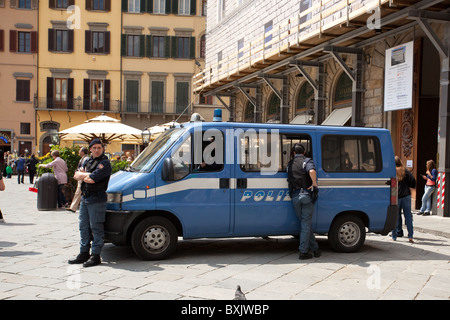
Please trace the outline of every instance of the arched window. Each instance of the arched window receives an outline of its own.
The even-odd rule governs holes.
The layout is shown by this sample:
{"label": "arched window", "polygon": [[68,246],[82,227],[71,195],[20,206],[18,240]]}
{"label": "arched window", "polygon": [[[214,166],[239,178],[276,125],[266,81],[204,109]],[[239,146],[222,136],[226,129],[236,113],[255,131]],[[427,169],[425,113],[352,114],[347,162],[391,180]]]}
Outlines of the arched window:
{"label": "arched window", "polygon": [[312,104],[312,100],[314,99],[314,90],[312,86],[306,81],[301,87],[298,93],[297,97],[296,114],[304,112],[309,108],[310,108]]}
{"label": "arched window", "polygon": [[352,98],[352,81],[348,75],[344,72],[343,71],[337,82],[334,94],[334,100],[333,109],[335,106],[339,106],[347,104],[351,104]]}
{"label": "arched window", "polygon": [[268,123],[269,121],[273,122],[278,120],[279,122],[280,118],[280,106],[281,102],[277,95],[273,92],[269,100],[267,108],[267,119]]}

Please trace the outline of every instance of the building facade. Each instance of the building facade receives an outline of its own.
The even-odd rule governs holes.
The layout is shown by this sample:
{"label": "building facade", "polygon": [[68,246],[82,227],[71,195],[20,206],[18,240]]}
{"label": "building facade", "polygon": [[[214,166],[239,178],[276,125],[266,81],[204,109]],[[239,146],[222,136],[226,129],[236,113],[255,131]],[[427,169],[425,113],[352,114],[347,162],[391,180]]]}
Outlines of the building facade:
{"label": "building facade", "polygon": [[[194,92],[206,95],[229,97],[230,117],[238,121],[360,126],[389,128],[396,152],[416,177],[418,184],[413,199],[413,208],[419,208],[425,182],[420,175],[424,173],[427,159],[437,161],[441,178],[450,172],[450,146],[447,139],[449,122],[448,67],[450,29],[447,14],[450,7],[449,1],[374,1],[300,0],[296,1],[230,0],[210,0],[208,6],[205,70],[194,77]],[[409,100],[393,109],[387,108],[394,103],[391,97],[400,81],[388,82],[387,75],[395,64],[404,63],[411,75],[399,90],[407,89]],[[442,197],[442,184],[436,189],[433,213],[449,216],[449,200]],[[411,61],[403,58],[406,47]]]}
{"label": "building facade", "polygon": [[[57,143],[57,132],[78,125],[103,113],[133,127],[140,129],[177,120],[181,122],[188,120],[192,112],[198,108],[207,116],[215,106],[215,99],[204,99],[192,94],[191,78],[204,62],[205,16],[206,1],[202,0],[123,0],[119,1],[75,0],[55,0],[39,7],[39,69],[38,92],[36,102],[37,150],[42,154],[46,154],[52,144]],[[126,151],[137,153],[141,148],[137,145],[111,143],[106,150],[111,153]],[[61,145],[83,144],[83,141],[60,141]]]}
{"label": "building facade", "polygon": [[35,153],[36,137],[35,119],[33,105],[34,94],[37,90],[38,24],[38,1],[0,0],[0,113],[0,149],[19,155]]}
{"label": "building facade", "polygon": [[[36,123],[38,134],[38,149],[41,154],[46,154],[50,149],[50,145],[57,143],[57,132],[82,123],[87,120],[105,113],[114,118],[120,119],[120,77],[121,73],[120,36],[121,4],[117,1],[72,0],[64,1],[53,0],[46,3],[41,2],[39,10],[39,67],[38,92],[36,104]],[[61,146],[85,142],[81,141],[61,141]],[[113,145],[108,147],[111,152],[121,147]]]}

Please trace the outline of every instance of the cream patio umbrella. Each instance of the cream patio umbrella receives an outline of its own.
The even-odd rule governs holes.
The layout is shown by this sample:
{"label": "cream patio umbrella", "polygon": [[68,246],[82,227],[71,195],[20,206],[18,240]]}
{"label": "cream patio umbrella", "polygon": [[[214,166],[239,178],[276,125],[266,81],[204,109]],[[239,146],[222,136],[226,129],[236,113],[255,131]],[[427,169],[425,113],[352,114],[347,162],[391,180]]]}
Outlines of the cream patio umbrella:
{"label": "cream patio umbrella", "polygon": [[98,137],[103,143],[107,144],[111,142],[120,142],[130,144],[142,144],[142,130],[123,124],[119,120],[109,117],[102,113],[102,115],[86,121],[82,124],[58,132],[59,136],[61,140],[83,140],[89,142]]}

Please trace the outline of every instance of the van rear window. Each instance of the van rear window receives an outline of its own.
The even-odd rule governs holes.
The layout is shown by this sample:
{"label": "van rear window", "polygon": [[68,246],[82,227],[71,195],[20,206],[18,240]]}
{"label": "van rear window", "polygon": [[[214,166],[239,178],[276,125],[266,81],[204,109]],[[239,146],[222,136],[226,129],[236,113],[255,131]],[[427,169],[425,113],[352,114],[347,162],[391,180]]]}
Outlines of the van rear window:
{"label": "van rear window", "polygon": [[322,138],[322,166],[324,171],[329,172],[380,172],[382,169],[382,161],[380,144],[378,138],[373,136],[334,135],[324,135]]}

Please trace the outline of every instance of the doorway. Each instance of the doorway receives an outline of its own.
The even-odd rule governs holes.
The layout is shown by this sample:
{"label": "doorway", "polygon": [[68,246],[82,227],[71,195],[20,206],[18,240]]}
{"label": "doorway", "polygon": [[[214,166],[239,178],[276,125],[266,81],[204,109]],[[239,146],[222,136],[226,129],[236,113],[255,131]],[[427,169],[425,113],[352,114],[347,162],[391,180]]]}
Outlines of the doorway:
{"label": "doorway", "polygon": [[439,100],[440,58],[438,53],[431,42],[428,38],[416,39],[414,45],[414,63],[413,86],[413,105],[412,109],[396,111],[395,118],[395,154],[400,156],[404,165],[412,172],[417,182],[415,192],[412,192],[412,209],[419,209],[421,205],[421,200],[424,190],[425,180],[420,176],[426,172],[426,162],[431,159],[436,162],[437,149],[438,145],[437,142],[439,115]]}

